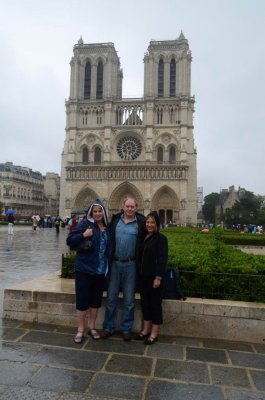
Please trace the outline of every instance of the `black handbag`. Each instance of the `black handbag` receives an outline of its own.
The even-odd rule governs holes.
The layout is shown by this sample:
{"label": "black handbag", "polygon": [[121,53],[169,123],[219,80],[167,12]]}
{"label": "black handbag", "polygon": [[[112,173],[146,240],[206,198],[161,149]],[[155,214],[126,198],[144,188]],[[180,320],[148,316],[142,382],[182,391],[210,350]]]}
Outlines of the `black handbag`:
{"label": "black handbag", "polygon": [[163,298],[166,299],[173,299],[186,300],[186,298],[183,293],[181,286],[180,275],[179,269],[177,267],[175,268],[168,268],[166,272],[164,288],[163,289]]}
{"label": "black handbag", "polygon": [[89,252],[92,251],[93,244],[91,239],[85,239],[85,240],[81,242],[76,245],[70,247],[70,250],[77,251],[85,251]]}

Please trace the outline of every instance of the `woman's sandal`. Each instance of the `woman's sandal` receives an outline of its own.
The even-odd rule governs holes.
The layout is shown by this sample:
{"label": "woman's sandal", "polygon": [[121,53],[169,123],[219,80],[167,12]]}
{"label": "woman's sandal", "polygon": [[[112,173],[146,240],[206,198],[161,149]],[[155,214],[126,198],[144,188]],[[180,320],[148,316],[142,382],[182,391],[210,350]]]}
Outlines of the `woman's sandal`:
{"label": "woman's sandal", "polygon": [[88,333],[92,338],[94,340],[99,340],[101,337],[98,332],[94,329],[90,329]]}
{"label": "woman's sandal", "polygon": [[144,334],[143,332],[139,332],[141,333],[138,333],[137,337],[136,335],[134,339],[137,340],[143,340],[147,339],[150,335],[150,333]]}
{"label": "woman's sandal", "polygon": [[149,336],[149,338],[145,339],[144,344],[146,345],[150,345],[154,344],[157,340],[157,337]]}
{"label": "woman's sandal", "polygon": [[84,332],[82,331],[77,331],[77,333],[74,339],[74,342],[77,344],[81,344],[83,342],[84,338]]}

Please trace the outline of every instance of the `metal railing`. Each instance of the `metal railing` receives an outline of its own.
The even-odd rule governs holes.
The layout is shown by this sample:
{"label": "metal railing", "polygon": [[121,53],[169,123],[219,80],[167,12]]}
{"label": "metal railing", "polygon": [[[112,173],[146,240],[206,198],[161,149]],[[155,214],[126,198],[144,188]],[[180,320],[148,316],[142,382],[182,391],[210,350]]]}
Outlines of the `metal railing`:
{"label": "metal railing", "polygon": [[222,299],[240,301],[261,302],[265,302],[265,270],[263,274],[243,274],[227,273],[207,272],[203,272],[180,270],[180,274],[181,284],[185,297],[193,297],[215,299]]}

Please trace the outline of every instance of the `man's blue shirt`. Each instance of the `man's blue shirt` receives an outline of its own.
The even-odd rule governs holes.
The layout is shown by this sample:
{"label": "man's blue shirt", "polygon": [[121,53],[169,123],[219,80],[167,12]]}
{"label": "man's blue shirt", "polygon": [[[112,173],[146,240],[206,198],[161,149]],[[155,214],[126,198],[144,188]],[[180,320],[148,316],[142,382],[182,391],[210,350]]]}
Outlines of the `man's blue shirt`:
{"label": "man's blue shirt", "polygon": [[136,243],[138,232],[138,226],[137,222],[136,217],[130,222],[125,223],[123,216],[122,216],[117,224],[115,233],[116,237],[116,244],[115,257],[121,259],[135,258],[135,253]]}

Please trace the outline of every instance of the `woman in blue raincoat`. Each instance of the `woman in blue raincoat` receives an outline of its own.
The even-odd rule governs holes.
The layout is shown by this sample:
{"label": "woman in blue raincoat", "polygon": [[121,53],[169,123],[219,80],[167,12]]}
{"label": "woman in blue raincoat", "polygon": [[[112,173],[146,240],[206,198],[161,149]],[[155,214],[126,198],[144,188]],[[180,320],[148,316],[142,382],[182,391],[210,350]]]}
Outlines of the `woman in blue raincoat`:
{"label": "woman in blue raincoat", "polygon": [[[76,299],[77,321],[78,326],[76,335],[74,339],[75,343],[80,344],[84,341],[85,321],[88,315],[88,323],[89,333],[95,341],[101,338],[95,327],[98,311],[101,305],[105,279],[110,264],[111,256],[110,236],[109,231],[106,210],[98,198],[90,207],[87,214],[87,217],[80,221],[76,229],[70,232],[67,238],[67,244],[72,249],[76,249],[77,253],[75,263],[75,281]],[[87,243],[91,246],[86,246]]]}

